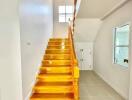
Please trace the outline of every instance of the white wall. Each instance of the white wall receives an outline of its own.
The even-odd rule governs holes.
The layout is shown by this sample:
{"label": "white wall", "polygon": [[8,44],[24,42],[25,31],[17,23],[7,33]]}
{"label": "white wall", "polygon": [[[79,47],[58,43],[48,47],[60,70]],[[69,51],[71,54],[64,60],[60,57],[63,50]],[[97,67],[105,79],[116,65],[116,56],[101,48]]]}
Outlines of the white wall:
{"label": "white wall", "polygon": [[0,0],[0,99],[3,100],[22,100],[22,95],[21,70],[21,64],[20,47],[20,36],[19,25],[18,8],[19,0]]}
{"label": "white wall", "polygon": [[132,1],[130,1],[121,8],[114,13],[106,19],[104,20],[101,28],[98,35],[95,43],[94,54],[94,70],[109,84],[118,92],[124,97],[127,99],[128,99],[129,89],[129,68],[123,68],[122,66],[118,65],[112,63],[112,53],[113,47],[112,49],[113,41],[112,43],[113,32],[113,28],[117,26],[121,25],[127,22],[131,22],[132,20],[132,12],[131,14],[132,6]]}
{"label": "white wall", "polygon": [[74,37],[75,41],[80,42],[94,42],[95,39],[99,29],[102,22],[98,19],[82,19],[84,18],[80,19],[82,18],[77,18],[75,24],[75,33]]}
{"label": "white wall", "polygon": [[66,1],[66,4],[69,5],[73,5],[73,0],[57,0],[53,0],[54,4],[53,2],[53,9],[54,15],[53,13],[54,19],[54,23],[53,34],[54,32],[53,36],[56,38],[62,38],[60,37],[64,38],[68,36],[67,33],[68,27],[68,23],[59,23],[59,16],[58,12],[59,14],[58,10],[58,6],[65,5],[65,1]]}
{"label": "white wall", "polygon": [[23,89],[23,97],[28,99],[28,94],[30,95],[31,90],[33,85],[34,85],[35,78],[39,67],[41,65],[41,61],[44,54],[45,49],[47,45],[48,39],[52,36],[53,28],[53,17],[52,0],[22,0],[20,7],[20,11],[21,31],[21,48],[22,54],[21,52],[22,58],[22,71]]}

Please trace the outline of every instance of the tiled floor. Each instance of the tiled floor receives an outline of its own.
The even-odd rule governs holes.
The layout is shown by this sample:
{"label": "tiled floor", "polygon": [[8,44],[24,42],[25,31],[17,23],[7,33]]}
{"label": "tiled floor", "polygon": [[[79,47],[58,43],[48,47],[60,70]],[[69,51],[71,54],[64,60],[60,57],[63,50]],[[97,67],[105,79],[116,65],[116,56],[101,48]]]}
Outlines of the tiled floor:
{"label": "tiled floor", "polygon": [[80,77],[80,100],[126,100],[124,99],[115,91],[100,78],[97,74],[92,71],[81,71],[80,74],[81,72]]}

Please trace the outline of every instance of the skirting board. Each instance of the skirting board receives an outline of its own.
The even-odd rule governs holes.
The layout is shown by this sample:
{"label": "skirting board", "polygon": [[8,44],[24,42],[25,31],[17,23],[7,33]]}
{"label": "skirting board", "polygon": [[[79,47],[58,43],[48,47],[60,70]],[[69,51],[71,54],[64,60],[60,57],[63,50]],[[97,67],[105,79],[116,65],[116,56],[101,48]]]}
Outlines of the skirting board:
{"label": "skirting board", "polygon": [[[29,90],[29,92],[24,100],[29,100],[30,97],[32,93],[32,90],[36,82],[36,76],[35,78],[31,84]],[[37,76],[39,72],[39,70],[38,70],[35,75]]]}
{"label": "skirting board", "polygon": [[118,95],[120,95],[124,98],[126,99],[124,100],[128,100],[128,97],[125,95],[124,95],[123,91],[122,91],[118,88],[115,86],[111,84],[113,83],[110,82],[103,76],[99,73],[94,70],[95,73],[101,78],[110,86],[118,93],[120,94]]}

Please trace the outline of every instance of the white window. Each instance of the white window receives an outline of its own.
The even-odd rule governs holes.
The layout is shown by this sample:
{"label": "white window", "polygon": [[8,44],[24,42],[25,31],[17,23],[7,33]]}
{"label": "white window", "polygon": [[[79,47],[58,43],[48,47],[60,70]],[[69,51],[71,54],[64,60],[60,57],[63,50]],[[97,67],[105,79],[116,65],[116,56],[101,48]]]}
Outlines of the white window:
{"label": "white window", "polygon": [[73,6],[59,6],[59,22],[68,22],[70,18],[71,21],[73,18]]}
{"label": "white window", "polygon": [[115,29],[114,38],[114,63],[117,64],[121,65],[125,67],[128,67],[129,55],[129,39],[130,25],[128,24],[120,27],[116,27]]}

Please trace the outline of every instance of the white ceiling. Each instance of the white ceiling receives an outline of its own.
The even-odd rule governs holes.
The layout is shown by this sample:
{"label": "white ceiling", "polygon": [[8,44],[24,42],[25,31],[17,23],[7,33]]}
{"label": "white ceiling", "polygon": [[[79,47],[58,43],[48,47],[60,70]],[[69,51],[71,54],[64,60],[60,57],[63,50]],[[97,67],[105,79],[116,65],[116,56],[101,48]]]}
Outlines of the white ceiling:
{"label": "white ceiling", "polygon": [[81,0],[81,3],[80,8],[78,13],[77,18],[101,18],[102,17],[110,10],[120,2],[123,0]]}

